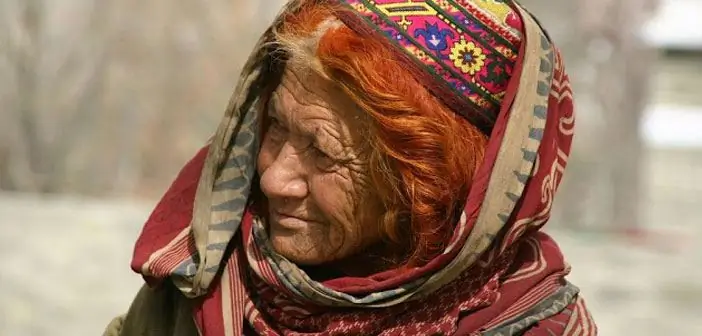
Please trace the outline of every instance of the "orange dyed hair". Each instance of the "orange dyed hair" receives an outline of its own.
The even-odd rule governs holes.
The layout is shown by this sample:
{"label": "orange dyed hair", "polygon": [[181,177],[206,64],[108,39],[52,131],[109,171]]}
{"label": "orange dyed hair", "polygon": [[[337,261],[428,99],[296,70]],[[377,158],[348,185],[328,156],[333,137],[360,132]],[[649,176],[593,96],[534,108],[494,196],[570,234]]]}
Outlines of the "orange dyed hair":
{"label": "orange dyed hair", "polygon": [[286,18],[277,33],[277,42],[290,58],[306,59],[312,69],[335,82],[367,113],[372,122],[369,142],[372,148],[370,158],[370,178],[386,211],[379,223],[381,232],[386,239],[401,246],[405,252],[401,262],[410,267],[422,265],[442,251],[453,233],[454,224],[466,198],[473,177],[483,158],[487,139],[479,130],[440,102],[405,69],[395,61],[396,57],[386,42],[373,37],[362,36],[344,25],[332,15],[336,9],[327,4],[314,4],[308,2],[300,10]]}

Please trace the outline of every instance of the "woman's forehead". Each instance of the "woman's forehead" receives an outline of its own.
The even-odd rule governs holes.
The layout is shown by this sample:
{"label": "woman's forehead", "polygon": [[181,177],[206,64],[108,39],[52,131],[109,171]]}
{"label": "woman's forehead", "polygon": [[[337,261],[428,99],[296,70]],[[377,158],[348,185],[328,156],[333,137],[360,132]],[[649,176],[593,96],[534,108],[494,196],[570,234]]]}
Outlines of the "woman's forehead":
{"label": "woman's forehead", "polygon": [[[283,119],[293,128],[303,132],[316,132],[320,127],[333,133],[335,137],[343,142],[349,141],[353,142],[362,136],[361,130],[367,128],[364,122],[367,118],[361,118],[363,114],[351,98],[335,87],[325,88],[328,83],[319,76],[302,75],[296,71],[286,71],[279,86],[274,90],[270,100],[270,113]],[[320,81],[315,83],[311,81]]]}
{"label": "woman's forehead", "polygon": [[331,81],[317,74],[312,70],[308,68],[295,68],[293,69],[286,69],[278,86],[275,91],[279,98],[285,94],[289,99],[293,98],[302,105],[316,105],[324,107],[329,107],[335,105],[343,105],[345,101],[349,101],[337,86]]}
{"label": "woman's forehead", "polygon": [[304,77],[296,72],[288,70],[284,74],[279,85],[274,91],[272,97],[272,102],[278,109],[285,110],[290,110],[307,109],[316,107],[323,108],[329,108],[334,102],[330,95],[324,94],[326,83],[321,82],[316,76],[305,75]]}
{"label": "woman's forehead", "polygon": [[287,70],[284,74],[280,83],[273,93],[271,99],[272,105],[276,108],[278,113],[291,113],[303,115],[313,112],[324,114],[329,114],[330,117],[334,116],[343,119],[358,119],[362,114],[356,103],[336,85],[330,81],[316,74],[297,70]]}

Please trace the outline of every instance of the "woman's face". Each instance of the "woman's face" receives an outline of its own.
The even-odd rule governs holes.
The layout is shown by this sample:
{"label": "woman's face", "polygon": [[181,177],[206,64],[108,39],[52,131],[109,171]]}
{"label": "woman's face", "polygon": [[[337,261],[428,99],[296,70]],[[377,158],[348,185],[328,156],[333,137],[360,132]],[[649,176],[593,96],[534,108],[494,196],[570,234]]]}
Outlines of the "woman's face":
{"label": "woman's face", "polygon": [[380,208],[369,191],[368,175],[367,148],[363,134],[367,134],[368,125],[364,120],[359,108],[345,95],[322,79],[305,71],[287,70],[280,84],[273,93],[268,105],[268,126],[258,158],[258,172],[260,176],[260,186],[268,201],[268,211],[269,234],[274,249],[283,256],[301,265],[315,265],[348,257],[379,240],[378,219]]}

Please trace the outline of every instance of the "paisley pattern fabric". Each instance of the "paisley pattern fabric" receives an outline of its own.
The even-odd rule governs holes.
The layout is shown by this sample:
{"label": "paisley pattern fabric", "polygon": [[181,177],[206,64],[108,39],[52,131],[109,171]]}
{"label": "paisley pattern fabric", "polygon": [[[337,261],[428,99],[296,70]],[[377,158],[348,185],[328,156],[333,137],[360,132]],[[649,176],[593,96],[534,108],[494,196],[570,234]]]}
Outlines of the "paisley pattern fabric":
{"label": "paisley pattern fabric", "polygon": [[[514,29],[512,39],[505,44],[514,54],[512,76],[501,86],[482,86],[492,95],[500,96],[483,164],[477,172],[462,214],[446,250],[426,265],[407,271],[390,270],[364,278],[341,278],[319,283],[270,247],[264,222],[248,210],[247,203],[253,186],[256,157],[261,136],[259,120],[263,108],[259,101],[266,83],[277,77],[269,49],[275,30],[287,14],[296,11],[305,0],[290,1],[254,49],[220,125],[212,140],[185,166],[150,217],[136,245],[132,266],[152,287],[171,280],[186,297],[195,299],[194,319],[202,336],[257,334],[276,335],[517,335],[538,330],[543,334],[590,335],[597,333],[576,287],[563,280],[570,271],[556,243],[539,230],[546,222],[567,162],[574,130],[574,120],[571,91],[560,54],[534,19],[517,4],[488,0],[430,2],[446,12],[453,6],[462,12],[471,6],[490,13],[497,22],[521,22],[521,28],[504,25],[505,33]],[[368,13],[357,5],[334,14],[355,31],[387,39],[391,37],[367,22]],[[468,44],[467,36],[456,31],[451,46]],[[412,35],[427,31],[427,19],[414,28]],[[404,1],[426,8],[430,1]],[[407,52],[406,46],[396,45],[398,56]],[[434,82],[447,83],[447,78],[432,76]],[[446,64],[461,68],[447,55]],[[470,66],[462,80],[470,80]],[[390,0],[366,4],[391,4]],[[479,37],[471,43],[483,46]],[[460,114],[461,108],[450,106]]]}

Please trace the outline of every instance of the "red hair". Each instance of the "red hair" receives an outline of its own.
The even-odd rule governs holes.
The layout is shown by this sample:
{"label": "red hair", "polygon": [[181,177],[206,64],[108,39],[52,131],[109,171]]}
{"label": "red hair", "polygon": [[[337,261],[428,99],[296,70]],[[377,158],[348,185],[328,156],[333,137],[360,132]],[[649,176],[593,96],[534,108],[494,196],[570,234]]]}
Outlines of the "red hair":
{"label": "red hair", "polygon": [[[278,42],[290,53],[310,52],[308,55],[292,55],[292,57],[315,57],[324,76],[333,80],[366,112],[372,121],[370,139],[371,150],[370,163],[370,178],[386,211],[379,223],[381,232],[386,239],[403,247],[405,252],[402,262],[406,266],[418,266],[430,260],[446,247],[476,171],[483,158],[487,139],[479,130],[439,101],[408,71],[395,61],[397,54],[385,40],[359,34],[342,24],[332,16],[339,9],[327,4],[313,4],[309,2],[299,10],[286,18],[278,33]],[[313,40],[313,48],[301,46]]]}

